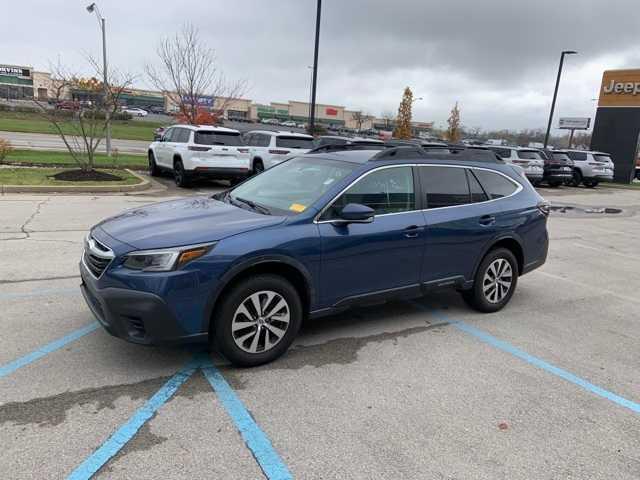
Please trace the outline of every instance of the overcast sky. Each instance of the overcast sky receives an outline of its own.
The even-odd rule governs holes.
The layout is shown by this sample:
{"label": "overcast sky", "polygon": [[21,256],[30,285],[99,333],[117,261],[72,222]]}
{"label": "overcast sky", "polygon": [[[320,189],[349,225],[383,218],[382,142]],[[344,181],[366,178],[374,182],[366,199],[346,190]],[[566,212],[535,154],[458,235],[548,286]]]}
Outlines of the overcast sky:
{"label": "overcast sky", "polygon": [[[460,0],[456,1],[394,0],[324,0],[318,75],[318,102],[342,105],[379,116],[384,111],[396,112],[404,86],[410,86],[416,97],[424,97],[414,105],[414,119],[444,124],[454,102],[460,102],[462,123],[469,127],[521,129],[545,127],[561,49],[577,49],[581,54],[567,58],[556,111],[562,116],[593,116],[603,69],[640,67],[640,11],[637,0]],[[216,53],[221,67],[230,79],[245,79],[250,83],[246,97],[258,102],[308,100],[315,25],[315,0],[220,0],[198,1],[104,0],[98,3],[106,19],[110,63],[123,70],[139,74],[138,85],[145,88],[144,64],[154,61],[156,43],[162,36],[174,33],[185,20],[196,25]],[[0,17],[0,63],[27,65],[44,70],[58,58],[78,71],[85,63],[83,50],[99,56],[101,47],[97,20],[84,10],[88,0],[24,0],[7,2]]]}

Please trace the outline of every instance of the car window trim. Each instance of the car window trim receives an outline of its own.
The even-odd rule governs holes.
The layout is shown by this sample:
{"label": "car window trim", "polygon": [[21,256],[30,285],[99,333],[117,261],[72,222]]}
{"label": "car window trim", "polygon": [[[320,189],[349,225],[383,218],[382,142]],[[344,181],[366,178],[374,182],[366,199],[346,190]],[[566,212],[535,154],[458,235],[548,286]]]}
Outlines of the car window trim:
{"label": "car window trim", "polygon": [[[516,190],[507,196],[484,201],[465,204],[431,208],[418,208],[401,212],[396,212],[374,215],[374,218],[379,217],[419,212],[435,211],[438,210],[463,207],[470,205],[479,205],[507,199],[521,192],[524,188],[520,182],[499,171],[488,168],[482,167],[460,165],[438,164],[424,164],[406,163],[408,164],[387,165],[375,168],[367,171],[354,180],[330,200],[319,212],[314,218],[313,223],[318,224],[331,223],[336,220],[319,220],[323,213],[344,193],[353,185],[361,179],[374,172],[388,168],[411,167],[444,167],[483,170],[500,175],[516,185]],[[420,196],[424,193],[420,183]],[[484,186],[479,182],[481,186],[484,191]]]}

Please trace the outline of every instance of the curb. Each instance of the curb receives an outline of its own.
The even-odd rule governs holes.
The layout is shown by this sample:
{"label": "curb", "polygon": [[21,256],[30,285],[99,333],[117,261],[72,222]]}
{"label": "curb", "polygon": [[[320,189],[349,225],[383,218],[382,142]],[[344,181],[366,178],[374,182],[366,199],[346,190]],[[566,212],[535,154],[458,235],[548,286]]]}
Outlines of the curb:
{"label": "curb", "polygon": [[[3,165],[19,167],[31,167],[54,168],[73,168],[76,164],[62,163],[55,163],[33,162],[24,162],[6,161],[6,160],[1,164]],[[146,163],[138,165],[132,164],[111,165],[113,166],[105,165],[100,165],[96,168],[116,170],[127,170],[131,169],[135,170],[140,169],[146,169],[147,167]]]}
{"label": "curb", "polygon": [[79,186],[73,185],[54,186],[46,185],[0,185],[0,194],[11,193],[112,193],[133,192],[146,190],[151,187],[151,182],[129,169],[124,170],[139,179],[139,183],[131,185],[104,185],[106,186],[94,185]]}

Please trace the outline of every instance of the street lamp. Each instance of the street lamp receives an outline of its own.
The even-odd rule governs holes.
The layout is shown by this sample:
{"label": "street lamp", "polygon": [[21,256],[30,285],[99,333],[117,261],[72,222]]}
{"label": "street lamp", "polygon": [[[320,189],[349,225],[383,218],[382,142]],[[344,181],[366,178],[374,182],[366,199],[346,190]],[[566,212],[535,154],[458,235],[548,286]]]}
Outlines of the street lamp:
{"label": "street lamp", "polygon": [[312,87],[311,99],[310,118],[309,131],[312,135],[315,130],[315,121],[316,99],[317,74],[320,28],[321,10],[322,0],[317,0],[316,26],[315,37],[315,44],[314,55]]}
{"label": "street lamp", "polygon": [[111,125],[109,109],[107,103],[109,99],[107,77],[107,64],[106,41],[106,33],[105,20],[102,16],[96,3],[92,3],[85,8],[90,14],[95,12],[97,18],[102,32],[103,62],[103,89],[104,98],[103,102],[105,107],[106,137],[106,150],[107,156],[111,157]]}
{"label": "street lamp", "polygon": [[413,98],[412,103],[416,103],[415,102],[423,100],[423,97],[418,97],[414,99]]}
{"label": "street lamp", "polygon": [[562,51],[561,54],[555,89],[552,102],[548,123],[547,129],[544,142],[544,148],[547,148],[553,117],[559,86],[564,59],[565,55],[573,55],[579,52],[570,50],[568,51]]}

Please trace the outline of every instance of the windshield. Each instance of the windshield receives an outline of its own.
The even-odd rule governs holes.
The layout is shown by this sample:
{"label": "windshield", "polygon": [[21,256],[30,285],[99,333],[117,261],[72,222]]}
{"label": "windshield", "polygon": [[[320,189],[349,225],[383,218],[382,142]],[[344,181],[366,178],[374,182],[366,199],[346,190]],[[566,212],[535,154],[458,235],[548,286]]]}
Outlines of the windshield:
{"label": "windshield", "polygon": [[273,214],[294,215],[304,211],[324,194],[329,188],[352,172],[359,164],[329,160],[321,158],[296,157],[282,163],[245,182],[231,191],[230,197],[232,201],[244,202],[248,201],[267,209]]}
{"label": "windshield", "polygon": [[226,132],[204,131],[196,131],[194,139],[195,144],[210,145],[242,146],[243,144],[240,134],[237,132]]}
{"label": "windshield", "polygon": [[313,149],[313,138],[311,137],[285,136],[278,136],[276,139],[276,146],[282,148],[305,149]]}
{"label": "windshield", "polygon": [[534,159],[538,160],[543,159],[537,151],[518,151],[518,157],[521,159]]}
{"label": "windshield", "polygon": [[594,159],[595,157],[596,161],[609,163],[611,160],[610,156],[601,154],[594,154]]}

